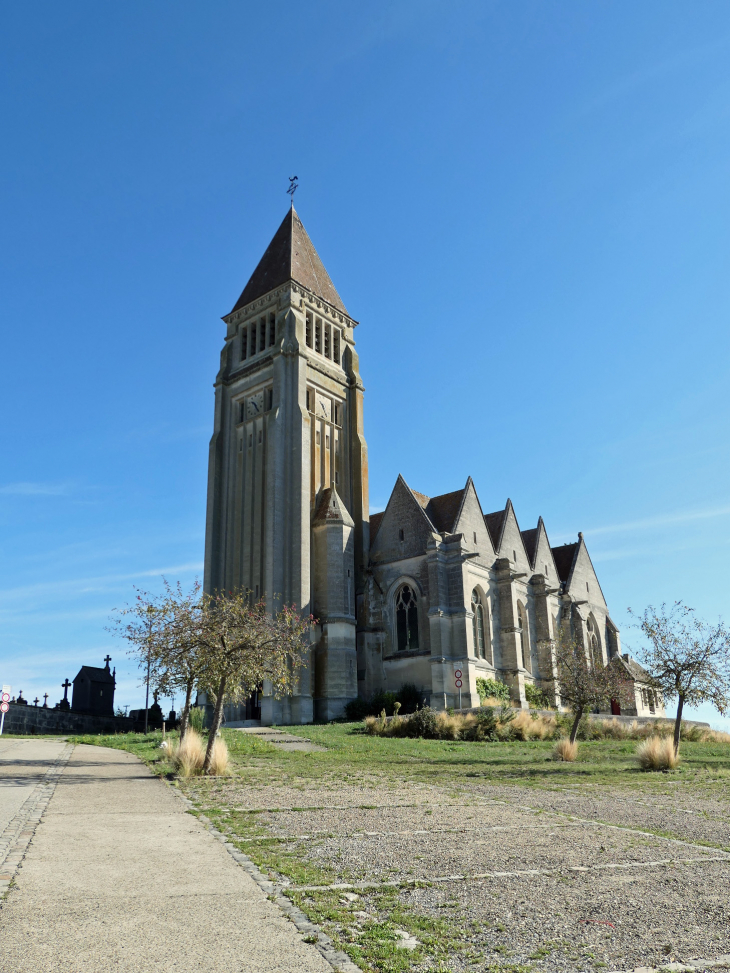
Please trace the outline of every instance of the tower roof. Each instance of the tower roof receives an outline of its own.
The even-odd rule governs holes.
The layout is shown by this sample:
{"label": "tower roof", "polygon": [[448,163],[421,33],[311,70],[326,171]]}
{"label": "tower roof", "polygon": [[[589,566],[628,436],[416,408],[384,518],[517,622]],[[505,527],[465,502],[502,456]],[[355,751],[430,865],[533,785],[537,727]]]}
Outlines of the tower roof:
{"label": "tower roof", "polygon": [[348,313],[298,215],[292,205],[277,231],[235,305],[233,311],[253,301],[289,280],[294,280],[342,312]]}

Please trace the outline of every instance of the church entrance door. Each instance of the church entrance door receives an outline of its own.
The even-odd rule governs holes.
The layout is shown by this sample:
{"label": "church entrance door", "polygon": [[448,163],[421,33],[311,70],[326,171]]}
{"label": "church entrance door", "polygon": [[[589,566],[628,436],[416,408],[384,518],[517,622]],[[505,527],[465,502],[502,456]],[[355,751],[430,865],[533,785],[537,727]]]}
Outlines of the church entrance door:
{"label": "church entrance door", "polygon": [[261,689],[258,689],[251,694],[246,700],[246,709],[245,720],[261,720]]}

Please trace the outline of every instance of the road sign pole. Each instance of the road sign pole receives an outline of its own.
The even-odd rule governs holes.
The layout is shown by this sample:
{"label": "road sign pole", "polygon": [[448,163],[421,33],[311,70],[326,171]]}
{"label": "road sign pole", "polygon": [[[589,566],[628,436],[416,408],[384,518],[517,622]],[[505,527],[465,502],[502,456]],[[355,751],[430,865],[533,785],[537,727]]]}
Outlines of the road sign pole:
{"label": "road sign pole", "polygon": [[0,715],[0,737],[3,733],[3,731],[5,714],[3,711]]}
{"label": "road sign pole", "polygon": [[11,687],[8,685],[3,685],[0,695],[0,736],[3,732],[5,714],[9,709],[9,704],[11,691]]}

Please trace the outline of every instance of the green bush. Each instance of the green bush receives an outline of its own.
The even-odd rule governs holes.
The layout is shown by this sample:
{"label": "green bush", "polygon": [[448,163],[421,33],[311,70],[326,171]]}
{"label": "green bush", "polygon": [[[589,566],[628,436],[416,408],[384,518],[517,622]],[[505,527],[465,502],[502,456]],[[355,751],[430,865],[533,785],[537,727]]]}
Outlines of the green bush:
{"label": "green bush", "polygon": [[507,704],[510,699],[510,691],[508,686],[502,682],[494,679],[477,678],[476,683],[477,695],[478,693],[481,702],[488,698],[493,698],[501,700]]}
{"label": "green bush", "polygon": [[202,707],[191,707],[189,714],[189,726],[198,733],[203,734],[205,727],[205,709]]}
{"label": "green bush", "polygon": [[421,737],[428,739],[435,739],[439,736],[437,720],[437,714],[429,707],[424,707],[409,716],[407,720],[403,720],[403,735],[416,738]]}
{"label": "green bush", "polygon": [[550,700],[544,691],[535,685],[526,683],[525,686],[525,696],[530,706],[539,709],[546,709],[550,708]]}
{"label": "green bush", "polygon": [[388,716],[393,716],[395,703],[398,701],[395,693],[391,691],[380,691],[371,698],[369,705],[369,713],[372,715],[379,715],[383,709]]}
{"label": "green bush", "polygon": [[401,686],[396,695],[397,699],[401,704],[400,714],[404,715],[413,713],[423,705],[425,693],[414,685],[406,683]]}
{"label": "green bush", "polygon": [[372,712],[369,703],[360,697],[357,698],[348,702],[345,707],[345,715],[347,720],[352,721],[361,721]]}

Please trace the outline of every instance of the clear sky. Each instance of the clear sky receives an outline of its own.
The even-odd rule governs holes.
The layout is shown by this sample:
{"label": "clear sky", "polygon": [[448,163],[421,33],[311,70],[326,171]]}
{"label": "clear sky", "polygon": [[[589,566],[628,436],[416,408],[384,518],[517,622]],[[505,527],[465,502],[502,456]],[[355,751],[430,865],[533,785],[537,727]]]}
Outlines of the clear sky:
{"label": "clear sky", "polygon": [[119,676],[117,703],[140,705],[138,678],[105,628],[112,609],[134,598],[133,584],[157,591],[161,574],[188,583],[202,573],[207,455],[223,322],[287,209],[288,176],[300,176],[296,207],[350,313],[361,322],[356,333],[364,383],[372,508],[383,509],[399,471],[414,489],[432,495],[460,488],[472,474],[485,512],[513,500],[522,530],[544,517],[552,544],[573,540],[582,529],[626,652],[639,642],[625,610],[682,598],[708,620],[728,619],[730,371],[730,5],[719,0],[593,0],[322,2],[46,2],[10,0],[0,9],[1,220],[0,681],[56,703],[63,679],[111,654]]}

